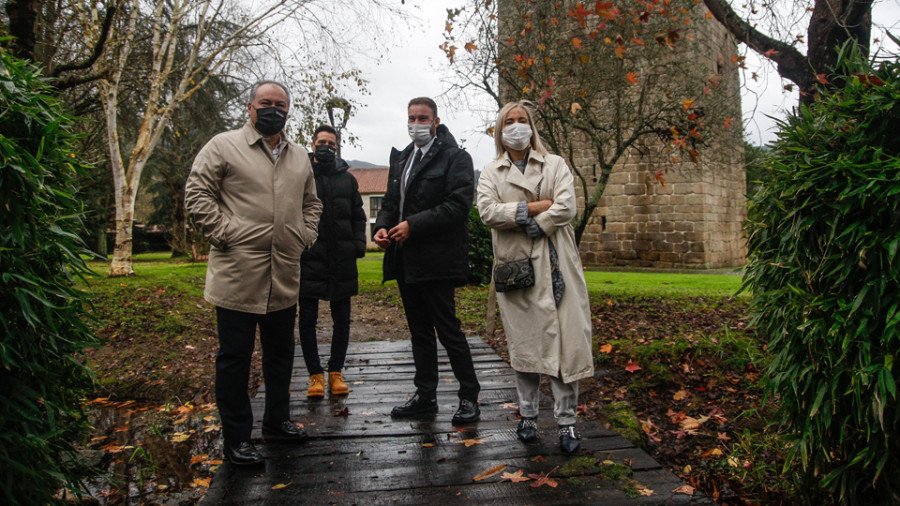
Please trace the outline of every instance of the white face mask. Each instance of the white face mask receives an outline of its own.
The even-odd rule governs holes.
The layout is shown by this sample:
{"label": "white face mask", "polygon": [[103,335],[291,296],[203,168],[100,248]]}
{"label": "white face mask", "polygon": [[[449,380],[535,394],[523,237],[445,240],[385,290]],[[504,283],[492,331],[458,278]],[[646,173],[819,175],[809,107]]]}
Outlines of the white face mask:
{"label": "white face mask", "polygon": [[522,151],[530,147],[532,134],[532,130],[529,124],[522,123],[513,123],[503,128],[502,133],[501,140],[504,145],[510,149],[518,151]]}
{"label": "white face mask", "polygon": [[408,124],[408,132],[411,139],[417,146],[423,146],[429,142],[434,137],[431,132],[433,122],[428,124]]}

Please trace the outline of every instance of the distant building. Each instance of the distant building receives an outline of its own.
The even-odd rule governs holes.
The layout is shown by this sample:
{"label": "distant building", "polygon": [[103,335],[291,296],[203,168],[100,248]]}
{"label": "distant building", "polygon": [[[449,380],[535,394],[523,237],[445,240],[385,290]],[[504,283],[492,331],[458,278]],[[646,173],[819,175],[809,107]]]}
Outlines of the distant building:
{"label": "distant building", "polygon": [[373,228],[377,214],[381,208],[383,199],[387,189],[389,168],[387,167],[376,167],[374,168],[350,168],[349,171],[357,180],[361,197],[362,195],[363,205],[369,225],[367,232],[367,248],[374,249],[379,248],[372,239],[374,232]]}

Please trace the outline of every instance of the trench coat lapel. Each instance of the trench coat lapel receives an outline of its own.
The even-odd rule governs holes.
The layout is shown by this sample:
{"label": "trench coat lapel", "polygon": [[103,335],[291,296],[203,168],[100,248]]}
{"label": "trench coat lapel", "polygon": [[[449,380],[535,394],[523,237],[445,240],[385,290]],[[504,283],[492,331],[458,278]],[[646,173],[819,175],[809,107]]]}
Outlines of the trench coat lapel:
{"label": "trench coat lapel", "polygon": [[542,182],[543,178],[543,173],[542,168],[544,161],[543,156],[532,150],[529,155],[524,173],[520,172],[518,168],[514,165],[509,157],[508,153],[504,155],[505,159],[501,161],[501,165],[506,165],[508,168],[506,178],[506,182],[511,185],[521,188],[528,193],[537,197],[536,191],[538,184]]}

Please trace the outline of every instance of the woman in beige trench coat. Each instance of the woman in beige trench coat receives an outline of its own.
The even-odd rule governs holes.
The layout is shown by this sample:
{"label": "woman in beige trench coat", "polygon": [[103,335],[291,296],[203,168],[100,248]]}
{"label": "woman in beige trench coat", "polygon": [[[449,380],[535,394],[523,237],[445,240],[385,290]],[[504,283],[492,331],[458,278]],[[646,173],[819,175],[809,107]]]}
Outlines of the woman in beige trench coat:
{"label": "woman in beige trench coat", "polygon": [[530,257],[534,268],[536,282],[532,287],[498,293],[498,302],[507,339],[512,368],[516,371],[517,390],[521,419],[517,426],[517,436],[524,442],[536,441],[540,375],[549,375],[554,399],[554,416],[559,426],[560,447],[569,454],[578,449],[580,436],[575,429],[578,380],[593,375],[593,366],[589,301],[582,266],[571,222],[577,212],[573,176],[561,157],[547,153],[533,125],[531,108],[524,101],[506,104],[499,112],[494,132],[497,157],[484,168],[478,183],[477,205],[482,221],[492,229],[494,265]]}

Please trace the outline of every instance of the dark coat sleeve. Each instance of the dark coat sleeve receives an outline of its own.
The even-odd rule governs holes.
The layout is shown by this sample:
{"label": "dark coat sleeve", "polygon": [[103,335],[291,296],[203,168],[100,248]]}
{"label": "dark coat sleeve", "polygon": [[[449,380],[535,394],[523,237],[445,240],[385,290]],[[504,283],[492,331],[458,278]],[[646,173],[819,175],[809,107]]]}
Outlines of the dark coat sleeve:
{"label": "dark coat sleeve", "polygon": [[367,220],[361,195],[358,189],[358,183],[356,178],[351,176],[352,194],[351,213],[351,223],[354,241],[356,246],[356,256],[360,258],[364,257],[366,252],[366,232]]}
{"label": "dark coat sleeve", "polygon": [[446,178],[444,199],[437,205],[406,217],[410,227],[410,235],[427,235],[444,232],[449,226],[466,220],[474,197],[474,174],[471,156],[465,151],[457,149],[449,161]]}
{"label": "dark coat sleeve", "polygon": [[399,210],[400,198],[400,175],[403,166],[401,158],[401,152],[393,149],[390,156],[390,164],[388,186],[382,202],[382,206],[377,216],[375,225],[372,231],[373,236],[379,229],[383,228],[390,229],[399,223],[400,209]]}

